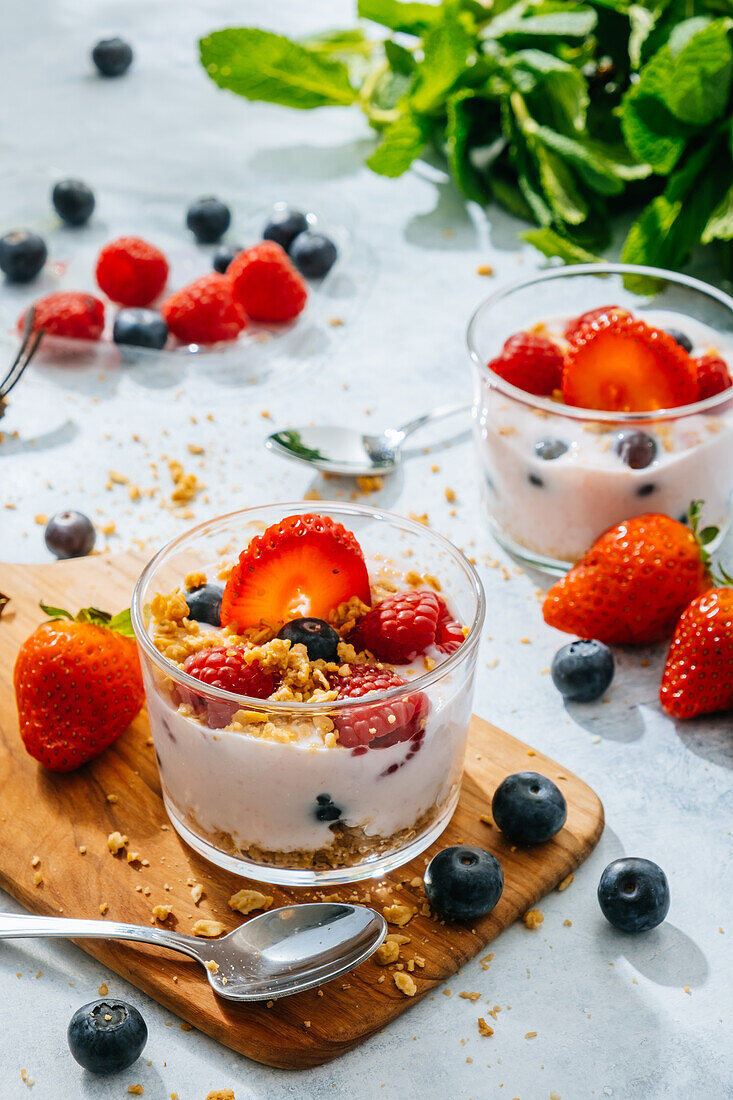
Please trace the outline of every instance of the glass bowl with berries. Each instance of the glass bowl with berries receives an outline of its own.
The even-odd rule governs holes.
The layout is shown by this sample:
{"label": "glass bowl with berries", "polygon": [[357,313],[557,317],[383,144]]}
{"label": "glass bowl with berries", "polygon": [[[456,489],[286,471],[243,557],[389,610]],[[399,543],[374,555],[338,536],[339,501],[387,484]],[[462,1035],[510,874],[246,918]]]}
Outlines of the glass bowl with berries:
{"label": "glass bowl with berries", "polygon": [[215,864],[256,880],[291,885],[350,882],[382,874],[421,853],[446,827],[458,800],[471,708],[477,651],[485,608],[482,586],[474,568],[454,546],[422,524],[366,506],[300,503],[252,508],[212,520],[170,542],[148,565],[135,586],[132,610],[164,799],[172,824],[188,844]]}
{"label": "glass bowl with berries", "polygon": [[499,543],[525,562],[550,572],[565,572],[607,528],[636,515],[653,512],[685,520],[692,501],[703,500],[701,525],[724,534],[730,522],[733,479],[733,298],[693,277],[658,269],[618,264],[590,264],[550,269],[496,292],[477,309],[468,328],[468,345],[474,368],[474,432],[490,524]]}

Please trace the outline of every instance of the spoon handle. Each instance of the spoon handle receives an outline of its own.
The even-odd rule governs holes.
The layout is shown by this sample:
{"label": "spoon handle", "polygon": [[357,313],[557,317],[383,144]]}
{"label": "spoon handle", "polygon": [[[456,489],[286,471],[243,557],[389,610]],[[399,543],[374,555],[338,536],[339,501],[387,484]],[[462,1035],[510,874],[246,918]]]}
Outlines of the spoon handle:
{"label": "spoon handle", "polygon": [[184,953],[201,961],[200,946],[193,938],[153,926],[147,927],[109,921],[0,913],[0,939],[42,937],[124,939],[160,946]]}
{"label": "spoon handle", "polygon": [[452,404],[450,405],[440,406],[402,425],[398,430],[405,438],[429,423],[447,418],[453,415],[470,412],[471,404]]}

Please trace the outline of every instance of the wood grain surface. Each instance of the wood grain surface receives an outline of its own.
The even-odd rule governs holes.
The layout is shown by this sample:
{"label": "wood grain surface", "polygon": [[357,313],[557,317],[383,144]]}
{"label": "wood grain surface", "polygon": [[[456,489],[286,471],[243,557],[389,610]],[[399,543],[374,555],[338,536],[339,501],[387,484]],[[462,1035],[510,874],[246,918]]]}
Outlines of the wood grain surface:
{"label": "wood grain surface", "polygon": [[[425,895],[408,884],[423,872],[427,858],[442,847],[460,842],[490,848],[503,864],[506,888],[495,910],[470,928],[440,923],[418,913],[403,932],[411,937],[400,958],[424,957],[425,968],[413,971],[418,993],[409,999],[396,988],[391,972],[371,959],[352,974],[325,987],[321,998],[315,990],[266,1005],[235,1005],[216,998],[197,964],[178,955],[144,946],[89,940],[79,946],[197,1028],[256,1061],[284,1068],[302,1068],[333,1060],[402,1013],[455,972],[587,858],[603,830],[603,807],[594,792],[571,772],[484,720],[473,718],[461,801],[447,830],[429,852],[378,882],[322,890],[327,898],[370,902],[377,908],[401,899],[420,909]],[[101,905],[110,919],[148,924],[155,903],[173,905],[169,926],[188,933],[196,920],[207,917],[221,920],[229,931],[240,918],[227,907],[227,899],[247,882],[208,864],[182,842],[168,824],[160,793],[156,763],[144,710],[118,742],[90,765],[70,774],[50,774],[27,755],[19,738],[11,672],[19,644],[43,619],[38,600],[73,610],[92,604],[114,612],[126,607],[144,560],[134,555],[100,556],[39,566],[0,564],[0,590],[11,597],[0,622],[0,885],[29,910],[40,914],[99,918]],[[479,820],[489,812],[492,791],[507,774],[526,769],[539,771],[558,783],[568,802],[568,822],[555,839],[534,849],[511,849],[497,830]],[[113,857],[107,849],[107,836],[116,829],[129,837],[129,846],[150,864],[127,863],[124,853]],[[277,905],[315,899],[312,890],[285,890],[267,886]],[[188,881],[202,883],[204,895],[195,907]],[[42,884],[34,885],[35,871],[41,871]]]}

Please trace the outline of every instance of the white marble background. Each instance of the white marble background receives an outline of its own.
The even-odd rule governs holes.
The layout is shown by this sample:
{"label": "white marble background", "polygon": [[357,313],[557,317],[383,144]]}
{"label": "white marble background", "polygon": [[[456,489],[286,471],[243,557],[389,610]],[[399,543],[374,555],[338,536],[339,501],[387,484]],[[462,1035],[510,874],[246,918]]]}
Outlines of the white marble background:
{"label": "white marble background", "polygon": [[[475,710],[568,766],[596,788],[605,805],[608,825],[598,848],[567,891],[544,900],[545,923],[537,932],[514,926],[493,945],[495,959],[486,973],[476,961],[439,991],[363,1046],[328,1066],[297,1074],[256,1066],[196,1032],[180,1032],[177,1020],[73,947],[5,942],[0,949],[0,1092],[5,1100],[26,1100],[21,1067],[34,1079],[34,1100],[121,1098],[138,1081],[152,1100],[203,1100],[210,1089],[232,1087],[237,1100],[284,1097],[557,1099],[690,1097],[717,1100],[730,1096],[731,849],[730,716],[684,724],[664,718],[655,698],[664,656],[660,650],[620,652],[609,705],[564,706],[544,671],[563,637],[543,625],[532,579],[507,562],[509,574],[481,565],[490,605]],[[123,489],[104,490],[109,468],[149,485],[151,458],[178,457],[208,485],[208,501],[194,504],[196,518],[264,501],[299,499],[309,488],[326,489],[309,471],[264,454],[265,410],[279,425],[315,418],[385,426],[471,392],[463,335],[470,311],[493,286],[519,277],[539,261],[515,236],[518,224],[494,212],[467,211],[452,188],[412,174],[396,182],[375,177],[361,166],[372,137],[357,109],[302,114],[248,103],[216,90],[196,63],[195,40],[210,29],[249,22],[297,33],[352,23],[352,0],[173,2],[169,0],[4,0],[0,52],[0,167],[3,172],[48,169],[88,179],[102,204],[116,190],[154,188],[241,198],[243,204],[314,194],[322,210],[349,201],[355,213],[358,238],[374,257],[373,271],[362,261],[369,289],[332,306],[348,323],[316,341],[314,358],[292,365],[270,384],[248,389],[189,371],[179,380],[138,380],[132,372],[59,376],[39,367],[19,387],[4,426],[21,436],[0,446],[0,503],[18,502],[15,511],[0,509],[0,557],[6,560],[48,560],[34,515],[73,505],[118,528],[107,541],[111,552],[144,538],[152,548],[183,529],[185,522],[149,503],[130,505]],[[428,512],[432,524],[482,562],[500,555],[484,529],[470,444],[465,441],[435,457],[418,456],[373,499],[400,512]],[[96,1079],[81,1072],[66,1050],[65,1026],[75,1008],[94,997],[101,981],[142,1008],[151,1033],[144,1060],[118,1078]],[[668,922],[643,938],[629,939],[606,926],[594,897],[604,864],[625,852],[658,860],[671,880],[672,903]],[[130,39],[137,53],[134,67],[122,81],[97,81],[86,58],[94,40],[114,32]],[[503,1008],[491,1040],[476,1035],[477,1006],[457,995],[470,989]],[[206,448],[201,471],[186,449],[192,441]],[[443,496],[447,485],[457,491],[456,517]],[[480,262],[495,266],[493,281],[475,274]],[[28,425],[46,437],[30,446]]]}

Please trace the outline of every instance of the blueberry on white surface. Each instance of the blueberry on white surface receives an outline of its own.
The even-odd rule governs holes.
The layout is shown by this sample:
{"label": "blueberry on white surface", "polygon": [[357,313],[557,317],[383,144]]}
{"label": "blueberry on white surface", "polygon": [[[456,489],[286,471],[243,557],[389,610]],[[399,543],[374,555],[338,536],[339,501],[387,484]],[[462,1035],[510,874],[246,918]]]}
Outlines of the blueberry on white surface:
{"label": "blueberry on white surface", "polygon": [[147,1041],[148,1031],[142,1015],[133,1005],[117,999],[105,999],[88,1003],[77,1010],[72,1017],[67,1030],[68,1045],[75,1060],[89,1072],[97,1074],[109,1074],[119,1072],[131,1066],[140,1056]]}
{"label": "blueberry on white surface", "polygon": [[606,691],[614,676],[614,660],[610,649],[603,643],[597,640],[584,639],[571,642],[560,648],[554,656],[551,667],[551,677],[556,688],[568,700],[579,702],[588,702],[599,698]]}
{"label": "blueberry on white surface", "polygon": [[44,532],[45,543],[49,551],[59,559],[67,559],[87,556],[94,547],[96,534],[93,522],[84,514],[75,510],[66,510],[55,514],[49,519]]}
{"label": "blueberry on white surface", "polygon": [[301,274],[308,278],[321,278],[327,274],[337,259],[337,248],[331,239],[322,234],[310,231],[306,231],[298,235],[293,241],[289,251],[291,258]]}
{"label": "blueberry on white surface", "polygon": [[52,192],[52,203],[59,217],[67,224],[73,226],[78,226],[87,222],[95,207],[95,198],[93,192],[83,181],[72,179],[68,179],[57,182],[54,186]]}
{"label": "blueberry on white surface", "polygon": [[302,644],[306,647],[309,659],[313,661],[320,659],[329,662],[335,662],[338,658],[338,644],[340,639],[338,634],[334,628],[324,621],[317,618],[299,618],[286,623],[276,637],[290,641],[291,645]]}
{"label": "blueberry on white surface", "polygon": [[659,925],[666,918],[670,904],[670,893],[667,879],[662,869],[650,860],[634,857],[623,857],[613,861],[604,870],[598,886],[598,901],[604,916],[616,928],[627,933],[636,933],[650,930]]}
{"label": "blueberry on white surface", "polygon": [[154,310],[130,307],[120,310],[115,319],[113,327],[113,339],[116,344],[126,345],[158,350],[164,347],[168,337],[168,327],[163,317]]}
{"label": "blueberry on white surface", "polygon": [[302,212],[288,208],[281,208],[274,211],[263,230],[263,239],[275,241],[288,252],[296,236],[307,230],[308,226],[307,218]]}
{"label": "blueberry on white surface", "polygon": [[520,772],[507,776],[497,788],[492,799],[492,815],[496,825],[511,843],[525,845],[542,843],[556,835],[565,823],[567,815],[566,801],[558,787],[549,778],[534,772]]}
{"label": "blueberry on white surface", "polygon": [[106,77],[115,77],[123,75],[131,65],[133,58],[133,52],[131,46],[118,36],[108,39],[100,40],[94,47],[91,55],[94,63],[100,74]]}
{"label": "blueberry on white surface", "polygon": [[473,920],[490,912],[496,905],[502,893],[504,882],[503,870],[499,862],[493,854],[481,848],[466,846],[452,846],[444,849],[435,855],[428,865],[424,875],[424,887],[428,901],[440,916],[448,920],[463,921]]}
{"label": "blueberry on white surface", "polygon": [[233,260],[243,249],[241,245],[221,244],[216,250],[213,257],[212,264],[214,270],[221,274],[225,274],[229,266]]}
{"label": "blueberry on white surface", "polygon": [[27,230],[17,230],[0,237],[0,268],[10,282],[25,283],[35,278],[44,265],[47,258],[46,244],[40,236]]}
{"label": "blueberry on white surface", "polygon": [[674,328],[666,329],[668,335],[672,337],[675,342],[680,346],[689,354],[692,352],[693,344],[689,337],[682,331]]}
{"label": "blueberry on white surface", "polygon": [[198,199],[189,206],[186,217],[186,224],[199,243],[214,243],[220,240],[231,224],[231,213],[229,207],[215,196],[206,196]]}
{"label": "blueberry on white surface", "polygon": [[534,449],[536,456],[541,459],[547,461],[555,460],[560,457],[568,451],[568,445],[560,440],[552,438],[544,438],[536,441]]}
{"label": "blueberry on white surface", "polygon": [[187,619],[211,625],[216,627],[220,626],[221,605],[223,596],[223,586],[207,583],[185,593],[185,598],[189,609]]}
{"label": "blueberry on white surface", "polygon": [[614,440],[613,449],[623,462],[632,469],[643,469],[649,466],[654,460],[657,454],[657,443],[653,437],[642,431],[630,431],[624,430],[618,432]]}

